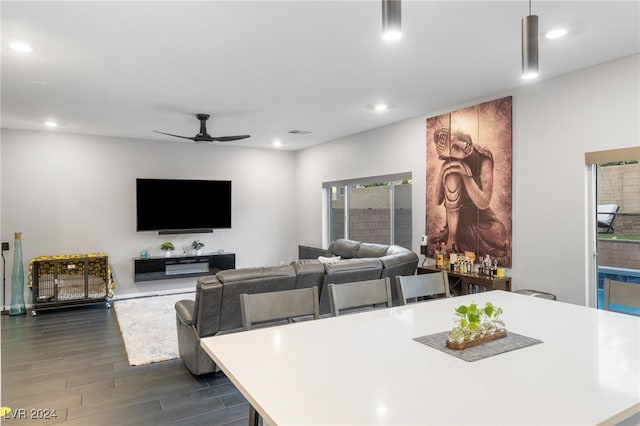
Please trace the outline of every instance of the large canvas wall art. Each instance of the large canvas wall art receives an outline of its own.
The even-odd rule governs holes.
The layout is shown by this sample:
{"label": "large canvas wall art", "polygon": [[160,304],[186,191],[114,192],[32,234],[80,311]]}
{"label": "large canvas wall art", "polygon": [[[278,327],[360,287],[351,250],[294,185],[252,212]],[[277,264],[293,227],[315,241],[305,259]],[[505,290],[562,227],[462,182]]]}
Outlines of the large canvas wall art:
{"label": "large canvas wall art", "polygon": [[502,267],[511,267],[512,205],[512,97],[506,97],[426,119],[426,155],[427,159],[426,230],[428,237],[427,253],[430,258],[434,256],[435,241],[445,241],[449,250],[454,242],[459,252],[475,252],[476,259],[489,255]]}

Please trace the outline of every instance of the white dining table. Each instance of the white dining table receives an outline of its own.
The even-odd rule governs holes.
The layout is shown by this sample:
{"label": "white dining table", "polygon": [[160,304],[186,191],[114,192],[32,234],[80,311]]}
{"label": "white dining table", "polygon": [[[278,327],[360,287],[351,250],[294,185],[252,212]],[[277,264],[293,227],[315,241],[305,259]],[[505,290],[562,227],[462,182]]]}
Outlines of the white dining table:
{"label": "white dining table", "polygon": [[[631,417],[635,421],[640,411],[640,317],[605,311],[502,291],[488,292],[417,303],[408,305],[205,338],[200,344],[245,397],[267,424],[274,425],[583,425],[615,424]],[[482,305],[488,301],[503,309],[502,317],[508,331],[536,339],[541,343],[471,362],[465,361],[413,339],[453,328],[454,308],[474,302]]]}

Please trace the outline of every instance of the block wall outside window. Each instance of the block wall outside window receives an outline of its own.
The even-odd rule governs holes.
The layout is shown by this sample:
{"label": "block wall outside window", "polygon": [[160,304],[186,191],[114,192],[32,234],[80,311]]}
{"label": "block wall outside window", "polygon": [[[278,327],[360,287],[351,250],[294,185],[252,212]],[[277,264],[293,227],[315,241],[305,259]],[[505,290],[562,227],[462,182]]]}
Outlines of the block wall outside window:
{"label": "block wall outside window", "polygon": [[[396,244],[411,249],[412,237],[411,179],[407,179],[396,181],[384,181],[372,182],[370,177],[365,184],[353,181],[346,185],[328,186],[328,193],[330,197],[330,208],[329,233],[331,241],[341,238],[345,238],[373,243],[386,244]],[[349,213],[345,218],[345,211]]]}

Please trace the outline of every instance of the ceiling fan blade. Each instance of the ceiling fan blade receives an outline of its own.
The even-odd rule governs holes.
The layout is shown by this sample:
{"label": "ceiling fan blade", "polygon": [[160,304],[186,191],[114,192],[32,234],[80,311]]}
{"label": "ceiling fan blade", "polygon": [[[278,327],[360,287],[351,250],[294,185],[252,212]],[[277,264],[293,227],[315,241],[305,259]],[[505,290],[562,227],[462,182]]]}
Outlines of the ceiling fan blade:
{"label": "ceiling fan blade", "polygon": [[231,136],[215,137],[211,138],[213,141],[226,142],[238,140],[245,139],[250,137],[250,135],[239,135],[235,136]]}
{"label": "ceiling fan blade", "polygon": [[196,140],[192,137],[189,137],[172,134],[167,133],[163,132],[155,131],[154,132],[158,133],[175,137],[191,140]]}
{"label": "ceiling fan blade", "polygon": [[168,133],[157,131],[153,131],[156,133],[180,138],[194,141],[198,143],[205,142],[212,142],[216,141],[221,142],[227,142],[239,140],[249,138],[250,135],[223,136],[221,137],[213,137],[207,133],[206,122],[210,116],[207,114],[196,114],[196,118],[200,121],[200,132],[193,137],[184,136]]}

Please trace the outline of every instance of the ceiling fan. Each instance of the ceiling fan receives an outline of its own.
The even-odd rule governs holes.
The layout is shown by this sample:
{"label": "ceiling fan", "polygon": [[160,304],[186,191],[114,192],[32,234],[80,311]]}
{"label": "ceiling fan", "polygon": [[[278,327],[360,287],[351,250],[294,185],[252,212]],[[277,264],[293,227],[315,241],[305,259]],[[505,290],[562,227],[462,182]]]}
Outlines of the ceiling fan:
{"label": "ceiling fan", "polygon": [[196,114],[196,118],[200,121],[200,128],[199,133],[192,137],[183,136],[157,131],[153,132],[180,138],[187,139],[197,142],[211,142],[215,141],[222,142],[227,142],[249,138],[251,136],[249,135],[223,136],[219,137],[213,137],[207,133],[206,125],[206,121],[210,118],[210,114]]}

